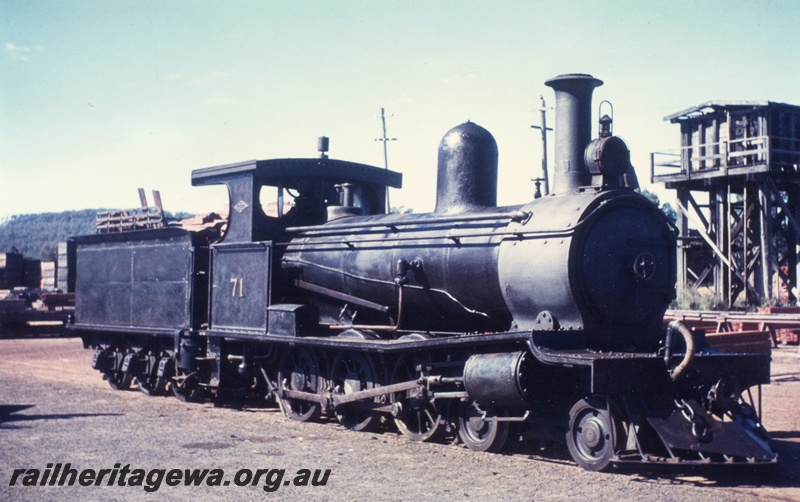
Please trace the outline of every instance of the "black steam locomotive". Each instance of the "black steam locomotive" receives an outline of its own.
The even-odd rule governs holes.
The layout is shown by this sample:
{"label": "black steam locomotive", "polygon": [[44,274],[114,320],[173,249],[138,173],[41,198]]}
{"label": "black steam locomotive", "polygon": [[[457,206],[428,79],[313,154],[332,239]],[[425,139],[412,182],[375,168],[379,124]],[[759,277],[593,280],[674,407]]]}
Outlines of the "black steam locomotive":
{"label": "black steam locomotive", "polygon": [[[476,451],[500,451],[512,431],[519,439],[564,439],[576,464],[595,471],[620,463],[767,464],[777,462],[747,389],[769,382],[769,355],[717,353],[680,323],[662,328],[663,313],[674,296],[676,234],[659,210],[638,193],[627,145],[603,127],[597,139],[591,140],[591,94],[602,82],[588,75],[570,73],[547,81],[557,94],[556,166],[553,193],[520,206],[497,207],[497,145],[488,131],[469,121],[450,130],[440,143],[436,209],[430,214],[385,214],[386,189],[401,187],[400,173],[328,158],[260,160],[195,170],[192,185],[224,184],[230,196],[230,213],[224,233],[198,232],[176,227],[75,237],[77,311],[72,327],[95,352],[93,365],[115,389],[136,385],[147,394],[173,393],[184,401],[233,396],[276,400],[287,417],[304,421],[332,415],[347,429],[364,430],[388,422],[412,440],[433,440],[454,431],[465,445]],[[274,215],[262,210],[268,193],[274,198]]]}

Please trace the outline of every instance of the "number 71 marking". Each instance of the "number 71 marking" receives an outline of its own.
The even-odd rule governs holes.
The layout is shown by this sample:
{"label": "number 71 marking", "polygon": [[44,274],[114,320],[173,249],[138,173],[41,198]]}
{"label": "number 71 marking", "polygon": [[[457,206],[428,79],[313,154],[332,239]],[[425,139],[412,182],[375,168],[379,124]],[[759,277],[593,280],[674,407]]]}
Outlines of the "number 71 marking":
{"label": "number 71 marking", "polygon": [[[244,278],[231,278],[230,281],[232,284],[232,297],[244,297],[243,290],[243,284]],[[237,293],[237,288],[238,290],[238,296]]]}

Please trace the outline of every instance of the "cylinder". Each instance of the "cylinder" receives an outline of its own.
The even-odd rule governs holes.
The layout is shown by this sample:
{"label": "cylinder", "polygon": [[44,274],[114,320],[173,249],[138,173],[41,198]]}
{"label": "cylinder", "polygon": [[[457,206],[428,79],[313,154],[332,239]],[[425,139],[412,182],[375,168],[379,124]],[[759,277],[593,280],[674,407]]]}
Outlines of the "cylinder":
{"label": "cylinder", "polygon": [[483,207],[492,207],[497,205],[498,148],[494,137],[484,128],[468,121],[447,131],[440,144],[438,158],[437,197],[435,213],[443,213],[456,214]]}
{"label": "cylinder", "polygon": [[514,352],[511,353],[476,354],[467,359],[464,370],[464,385],[471,398],[484,407],[495,406],[505,408],[512,408],[526,405],[531,388],[527,381],[531,375],[530,366],[533,361],[527,352]]}
{"label": "cylinder", "polygon": [[551,193],[564,194],[576,191],[579,187],[591,185],[591,177],[584,163],[584,151],[591,139],[591,101],[593,89],[601,85],[602,81],[586,74],[564,74],[548,80],[544,83],[553,88],[556,96],[556,133],[554,178]]}

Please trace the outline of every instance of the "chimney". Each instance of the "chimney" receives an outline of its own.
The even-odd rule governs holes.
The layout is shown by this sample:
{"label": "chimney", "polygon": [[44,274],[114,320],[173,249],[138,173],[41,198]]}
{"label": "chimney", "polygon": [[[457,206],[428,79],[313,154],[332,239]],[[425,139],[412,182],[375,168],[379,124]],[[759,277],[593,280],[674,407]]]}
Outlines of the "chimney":
{"label": "chimney", "polygon": [[587,74],[564,74],[548,80],[544,83],[553,88],[556,96],[555,167],[551,193],[564,194],[576,191],[579,187],[591,185],[591,176],[584,163],[584,150],[591,140],[591,104],[593,88],[602,85],[602,81]]}

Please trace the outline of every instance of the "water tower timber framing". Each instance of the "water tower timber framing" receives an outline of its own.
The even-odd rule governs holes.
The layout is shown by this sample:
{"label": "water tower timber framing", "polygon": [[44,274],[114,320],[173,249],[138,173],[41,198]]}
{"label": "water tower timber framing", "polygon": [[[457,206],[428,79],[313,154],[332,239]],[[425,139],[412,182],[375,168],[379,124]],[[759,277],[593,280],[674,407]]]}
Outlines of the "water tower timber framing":
{"label": "water tower timber framing", "polygon": [[651,153],[651,183],[665,183],[666,187],[677,191],[678,227],[680,234],[678,242],[678,288],[712,286],[716,294],[731,307],[739,298],[749,304],[797,302],[800,292],[798,286],[798,249],[800,245],[800,107],[767,101],[710,101],[664,118],[681,126],[681,149],[676,152]]}

